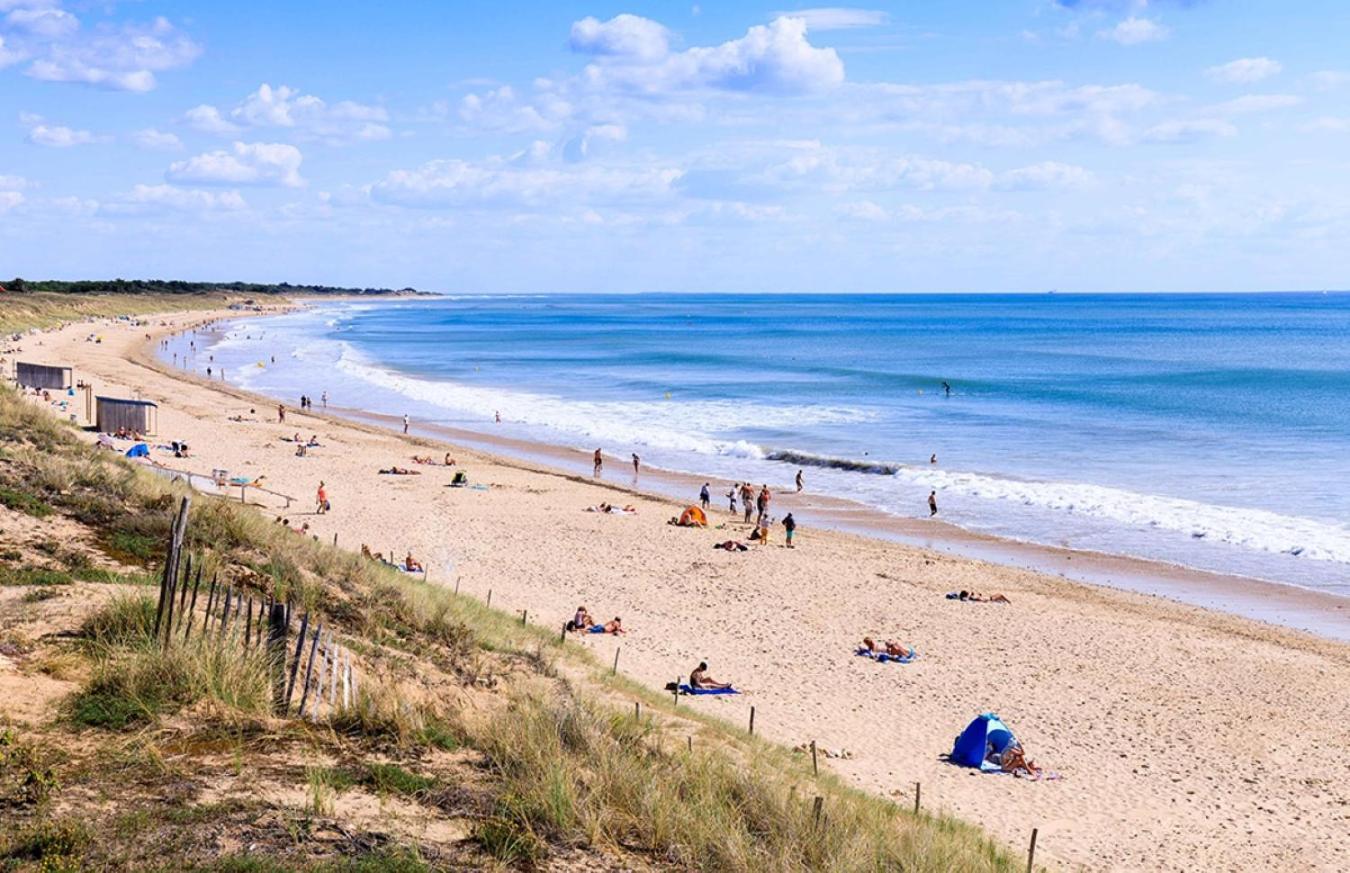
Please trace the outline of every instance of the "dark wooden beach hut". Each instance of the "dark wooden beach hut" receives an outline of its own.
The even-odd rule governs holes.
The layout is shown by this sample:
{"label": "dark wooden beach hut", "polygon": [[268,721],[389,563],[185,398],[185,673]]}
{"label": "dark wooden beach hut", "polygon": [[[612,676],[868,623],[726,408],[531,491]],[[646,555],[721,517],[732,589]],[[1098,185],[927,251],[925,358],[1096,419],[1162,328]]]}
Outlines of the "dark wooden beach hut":
{"label": "dark wooden beach hut", "polygon": [[97,396],[96,401],[96,427],[100,432],[111,433],[124,429],[146,435],[156,434],[157,428],[157,404],[150,401]]}
{"label": "dark wooden beach hut", "polygon": [[16,367],[16,378],[20,386],[28,388],[63,390],[70,388],[73,384],[72,368],[39,364],[27,362],[17,362]]}

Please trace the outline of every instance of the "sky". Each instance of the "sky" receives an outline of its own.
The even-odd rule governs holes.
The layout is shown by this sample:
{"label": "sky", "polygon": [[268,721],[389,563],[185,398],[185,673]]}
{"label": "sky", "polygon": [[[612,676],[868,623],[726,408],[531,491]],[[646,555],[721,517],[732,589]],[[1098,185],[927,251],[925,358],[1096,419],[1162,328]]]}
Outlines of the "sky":
{"label": "sky", "polygon": [[907,292],[1320,290],[1350,288],[1350,4],[1340,0],[915,0],[844,7],[772,2],[407,2],[306,4],[135,0],[0,0],[0,276],[275,281],[471,292]]}

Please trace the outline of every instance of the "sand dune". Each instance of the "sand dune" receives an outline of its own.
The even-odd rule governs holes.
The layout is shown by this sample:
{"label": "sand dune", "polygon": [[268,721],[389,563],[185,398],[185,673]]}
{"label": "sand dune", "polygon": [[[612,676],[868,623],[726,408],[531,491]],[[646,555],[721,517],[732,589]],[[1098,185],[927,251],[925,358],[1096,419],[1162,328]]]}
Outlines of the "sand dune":
{"label": "sand dune", "polygon": [[[746,694],[691,702],[741,724],[754,704],[760,733],[791,745],[810,740],[854,755],[827,764],[871,791],[907,796],[922,781],[924,806],[949,810],[1019,847],[1039,827],[1038,858],[1071,869],[1350,870],[1350,719],[1350,646],[1215,613],[851,535],[814,530],[802,514],[797,550],[774,545],[729,555],[710,546],[744,530],[678,529],[664,523],[679,508],[668,500],[617,494],[601,485],[455,448],[461,467],[488,490],[449,489],[451,469],[412,466],[412,454],[444,453],[371,428],[289,411],[286,425],[276,423],[275,405],[148,365],[144,328],[100,327],[103,344],[86,343],[87,325],[43,335],[43,357],[72,365],[101,392],[138,392],[161,403],[159,441],[185,439],[197,453],[190,462],[155,453],[166,464],[266,477],[271,489],[301,498],[290,510],[263,509],[347,547],[413,553],[428,564],[431,579],[518,611],[557,627],[583,602],[600,620],[622,615],[629,637],[587,639],[603,659],[622,644],[621,670],[657,688],[707,659],[716,677],[734,679]],[[1034,760],[1062,774],[1062,780],[1036,783],[953,768],[938,760],[967,721],[983,710],[996,710],[1019,735]],[[896,638],[920,649],[919,661],[903,666],[874,664],[851,653],[864,633]],[[1014,601],[1008,606],[951,603],[942,594],[960,587],[1004,592]],[[637,517],[605,516],[581,511],[601,501],[637,504]],[[324,445],[302,458],[280,437],[316,433]],[[334,512],[311,515],[314,489],[326,480]],[[383,477],[376,470],[396,464],[420,470],[421,476]],[[775,499],[778,512],[794,509],[794,494]],[[202,320],[196,315],[167,317],[170,326]],[[231,422],[254,406],[258,422]]]}

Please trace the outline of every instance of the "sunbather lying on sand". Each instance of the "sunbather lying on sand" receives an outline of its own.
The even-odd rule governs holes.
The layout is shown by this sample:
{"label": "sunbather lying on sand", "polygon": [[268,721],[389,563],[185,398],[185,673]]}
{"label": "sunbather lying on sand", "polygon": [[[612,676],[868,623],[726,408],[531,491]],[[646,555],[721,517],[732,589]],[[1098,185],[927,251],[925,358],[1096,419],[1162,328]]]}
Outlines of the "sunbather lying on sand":
{"label": "sunbather lying on sand", "polygon": [[417,464],[426,465],[435,464],[434,460],[428,456],[413,455],[412,457],[412,461]]}
{"label": "sunbather lying on sand", "polygon": [[969,602],[1010,603],[1010,600],[1004,595],[1000,593],[996,593],[991,595],[985,595],[979,592],[962,590],[958,592],[953,592],[946,595],[947,599],[959,600]]}
{"label": "sunbather lying on sand", "polygon": [[873,653],[883,653],[896,658],[907,658],[912,657],[914,653],[912,649],[908,649],[900,644],[892,640],[885,641],[884,646],[880,648],[873,639],[869,637],[864,637],[863,642],[863,648]]}
{"label": "sunbather lying on sand", "polygon": [[611,514],[636,514],[636,507],[632,505],[627,505],[620,507],[606,503],[601,503],[587,508],[584,511]]}
{"label": "sunbather lying on sand", "polygon": [[396,466],[393,467],[379,470],[379,474],[390,475],[421,475],[420,471],[414,471],[409,469]]}
{"label": "sunbather lying on sand", "polygon": [[993,750],[992,744],[988,747],[986,760],[999,765],[1003,771],[1015,775],[1038,779],[1043,775],[1043,770],[1033,762],[1027,759],[1020,742],[1015,742],[1000,753]]}
{"label": "sunbather lying on sand", "polygon": [[620,617],[615,618],[603,625],[604,633],[614,635],[621,635],[626,633],[622,626]]}
{"label": "sunbather lying on sand", "polygon": [[707,675],[707,671],[708,667],[706,662],[700,662],[697,668],[691,672],[689,679],[689,684],[692,688],[713,690],[728,689],[732,687],[732,683],[721,683],[716,681],[711,677]]}
{"label": "sunbather lying on sand", "polygon": [[714,544],[713,548],[718,549],[723,549],[730,552],[744,552],[750,550],[746,544],[733,540],[727,540],[725,542]]}

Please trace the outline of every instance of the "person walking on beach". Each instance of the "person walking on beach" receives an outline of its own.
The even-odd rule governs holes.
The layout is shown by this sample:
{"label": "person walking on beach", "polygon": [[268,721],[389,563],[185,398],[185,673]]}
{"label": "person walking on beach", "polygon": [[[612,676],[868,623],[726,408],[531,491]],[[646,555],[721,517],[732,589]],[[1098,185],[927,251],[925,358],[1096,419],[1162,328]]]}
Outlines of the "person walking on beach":
{"label": "person walking on beach", "polygon": [[632,463],[635,477],[640,473],[640,456],[636,453],[632,453]]}
{"label": "person walking on beach", "polygon": [[409,430],[409,416],[406,414],[404,414],[402,420],[402,431],[404,435],[408,434]]}
{"label": "person walking on beach", "polygon": [[750,523],[754,505],[754,495],[752,486],[747,482],[741,485],[740,491],[744,513],[744,523]]}
{"label": "person walking on beach", "polygon": [[935,489],[933,490],[928,497],[928,505],[930,509],[930,518],[937,515],[938,511]]}
{"label": "person walking on beach", "polygon": [[318,487],[316,496],[317,504],[317,514],[323,514],[328,511],[329,505],[325,482],[321,480]]}
{"label": "person walking on beach", "polygon": [[796,523],[790,511],[784,518],[782,522],[786,533],[786,547],[790,549],[795,547],[793,542]]}
{"label": "person walking on beach", "polygon": [[804,485],[803,471],[799,469],[796,474],[795,480],[796,490],[799,493],[803,491]]}
{"label": "person walking on beach", "polygon": [[763,527],[770,503],[771,497],[767,484],[763,484],[756,502],[758,513],[757,525]]}
{"label": "person walking on beach", "polygon": [[709,509],[711,496],[710,493],[710,484],[705,482],[700,491],[700,496],[701,508],[706,511]]}
{"label": "person walking on beach", "polygon": [[733,483],[730,489],[726,495],[729,501],[729,512],[734,516],[737,511],[737,484]]}
{"label": "person walking on beach", "polygon": [[593,458],[593,476],[597,478],[601,476],[603,465],[603,459],[601,449],[597,448],[594,453]]}
{"label": "person walking on beach", "polygon": [[285,423],[285,415],[286,409],[284,404],[278,404],[278,419],[279,423]]}

